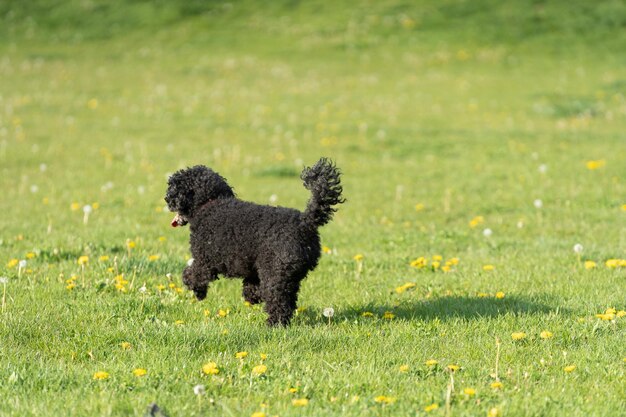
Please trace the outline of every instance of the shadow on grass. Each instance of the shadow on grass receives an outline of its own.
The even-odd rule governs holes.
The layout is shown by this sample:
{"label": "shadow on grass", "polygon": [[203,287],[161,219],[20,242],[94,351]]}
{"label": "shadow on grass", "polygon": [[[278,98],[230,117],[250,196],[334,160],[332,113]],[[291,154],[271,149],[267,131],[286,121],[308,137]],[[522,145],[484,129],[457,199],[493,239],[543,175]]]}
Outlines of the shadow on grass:
{"label": "shadow on grass", "polygon": [[[395,320],[414,320],[427,321],[437,319],[441,321],[459,319],[474,320],[472,319],[491,318],[506,315],[546,315],[566,312],[561,308],[554,307],[518,296],[507,296],[501,299],[493,297],[461,296],[444,296],[436,298],[413,300],[406,300],[396,305],[389,303],[380,304],[373,302],[360,305],[354,305],[336,309],[334,320],[345,320],[352,321],[368,319],[379,320],[386,320],[384,316],[386,312],[392,313]],[[300,314],[301,324],[313,324],[327,320],[320,311],[308,310]]]}

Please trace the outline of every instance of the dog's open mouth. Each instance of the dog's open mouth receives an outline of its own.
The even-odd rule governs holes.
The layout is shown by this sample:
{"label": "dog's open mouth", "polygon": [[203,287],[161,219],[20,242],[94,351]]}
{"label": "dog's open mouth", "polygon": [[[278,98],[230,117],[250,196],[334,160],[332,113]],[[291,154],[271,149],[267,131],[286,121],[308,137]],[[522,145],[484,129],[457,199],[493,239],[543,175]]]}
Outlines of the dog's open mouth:
{"label": "dog's open mouth", "polygon": [[172,227],[184,226],[188,223],[187,219],[179,214],[175,214],[177,215],[172,219],[171,224]]}

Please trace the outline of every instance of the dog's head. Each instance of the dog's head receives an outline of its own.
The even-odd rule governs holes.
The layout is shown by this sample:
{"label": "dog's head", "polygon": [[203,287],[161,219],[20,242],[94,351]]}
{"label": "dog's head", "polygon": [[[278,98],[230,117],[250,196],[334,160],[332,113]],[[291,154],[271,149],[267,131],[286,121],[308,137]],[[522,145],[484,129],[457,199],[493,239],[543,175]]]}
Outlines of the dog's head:
{"label": "dog's head", "polygon": [[165,197],[169,210],[173,212],[177,213],[171,223],[173,227],[186,225],[194,213],[197,208],[212,200],[223,198],[233,198],[234,194],[232,189],[227,183],[224,178],[212,170],[202,165],[198,165],[193,167],[180,170],[171,175],[168,180],[168,187]]}

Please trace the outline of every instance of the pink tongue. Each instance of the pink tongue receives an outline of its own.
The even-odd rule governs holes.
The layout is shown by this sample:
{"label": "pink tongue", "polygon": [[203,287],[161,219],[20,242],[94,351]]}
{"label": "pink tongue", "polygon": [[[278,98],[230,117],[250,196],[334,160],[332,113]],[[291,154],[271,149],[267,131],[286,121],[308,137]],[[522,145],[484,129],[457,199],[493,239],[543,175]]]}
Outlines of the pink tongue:
{"label": "pink tongue", "polygon": [[171,226],[173,227],[177,227],[178,225],[177,217],[175,217],[171,222]]}

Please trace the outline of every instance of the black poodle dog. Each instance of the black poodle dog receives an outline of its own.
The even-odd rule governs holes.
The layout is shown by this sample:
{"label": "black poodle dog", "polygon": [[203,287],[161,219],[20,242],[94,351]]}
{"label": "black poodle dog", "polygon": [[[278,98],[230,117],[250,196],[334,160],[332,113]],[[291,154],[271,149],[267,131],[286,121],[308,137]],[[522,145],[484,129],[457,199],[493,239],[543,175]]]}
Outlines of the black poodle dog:
{"label": "black poodle dog", "polygon": [[183,270],[183,282],[201,300],[206,297],[209,283],[218,279],[218,274],[232,278],[236,277],[243,278],[243,298],[253,305],[264,301],[268,325],[288,325],[296,308],[300,283],[317,265],[321,253],[318,228],[329,222],[336,210],[333,206],[344,202],[341,196],[340,171],[329,159],[321,158],[313,167],[304,169],[300,176],[305,186],[312,194],[304,212],[289,208],[261,205],[237,199],[232,189],[221,175],[206,167],[200,165],[178,171],[169,178],[165,199],[170,211],[177,213],[171,223],[173,227],[190,224],[190,243],[193,262]]}

